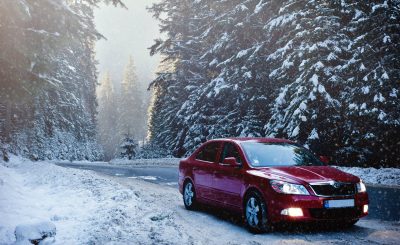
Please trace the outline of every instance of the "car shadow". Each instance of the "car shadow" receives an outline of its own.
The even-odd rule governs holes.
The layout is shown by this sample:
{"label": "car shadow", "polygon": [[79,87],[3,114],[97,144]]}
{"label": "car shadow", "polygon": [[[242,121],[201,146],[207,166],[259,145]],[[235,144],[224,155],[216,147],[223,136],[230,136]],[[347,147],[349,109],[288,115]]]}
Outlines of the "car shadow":
{"label": "car shadow", "polygon": [[[336,223],[324,223],[320,222],[312,223],[307,223],[296,222],[292,223],[285,223],[275,224],[272,228],[271,232],[275,234],[290,235],[325,235],[335,233],[345,233],[348,235],[357,234],[357,236],[367,236],[374,231],[373,229],[359,226],[356,224],[350,227],[344,227],[343,225]],[[240,214],[236,214],[226,210],[220,208],[212,207],[204,205],[199,205],[194,212],[199,212],[208,214],[222,221],[228,222],[245,230],[246,230],[246,226],[244,225],[243,218]],[[184,209],[184,206],[181,207]]]}

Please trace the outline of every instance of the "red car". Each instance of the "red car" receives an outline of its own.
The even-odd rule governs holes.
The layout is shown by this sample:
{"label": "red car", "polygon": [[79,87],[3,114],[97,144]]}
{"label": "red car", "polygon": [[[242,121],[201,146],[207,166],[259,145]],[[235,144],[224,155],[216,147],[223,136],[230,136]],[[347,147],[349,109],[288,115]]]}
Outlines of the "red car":
{"label": "red car", "polygon": [[365,185],[359,178],[328,166],[306,149],[289,140],[268,138],[233,138],[211,140],[205,143],[189,157],[181,161],[179,165],[179,189],[182,194],[185,207],[190,210],[200,203],[221,207],[242,214],[249,230],[255,232],[264,232],[269,230],[273,224],[286,221],[333,221],[349,227],[368,214],[368,196]]}

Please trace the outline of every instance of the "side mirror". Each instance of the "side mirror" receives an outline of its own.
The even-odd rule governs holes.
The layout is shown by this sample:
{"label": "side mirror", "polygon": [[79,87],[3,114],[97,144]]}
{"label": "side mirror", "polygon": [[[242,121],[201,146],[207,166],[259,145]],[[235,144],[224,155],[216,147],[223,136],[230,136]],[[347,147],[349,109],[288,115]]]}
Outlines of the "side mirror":
{"label": "side mirror", "polygon": [[327,156],[319,156],[320,161],[324,163],[326,165],[328,165],[330,162],[330,158]]}
{"label": "side mirror", "polygon": [[241,165],[237,162],[235,157],[228,157],[223,160],[223,164],[228,165],[232,167],[237,167]]}

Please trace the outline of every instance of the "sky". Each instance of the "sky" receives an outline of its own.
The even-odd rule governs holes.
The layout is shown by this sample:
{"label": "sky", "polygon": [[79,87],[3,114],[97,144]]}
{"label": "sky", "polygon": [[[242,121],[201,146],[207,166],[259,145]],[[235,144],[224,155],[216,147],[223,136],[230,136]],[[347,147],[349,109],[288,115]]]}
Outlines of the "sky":
{"label": "sky", "polygon": [[122,79],[124,69],[131,54],[133,58],[137,69],[138,81],[148,84],[150,83],[158,66],[159,56],[150,57],[148,48],[153,44],[154,40],[160,36],[158,23],[146,9],[149,6],[156,0],[122,0],[129,9],[102,4],[95,11],[95,23],[99,32],[104,35],[107,39],[98,41],[96,45],[96,57],[99,62],[98,68],[100,80],[105,72],[109,72],[117,88]]}

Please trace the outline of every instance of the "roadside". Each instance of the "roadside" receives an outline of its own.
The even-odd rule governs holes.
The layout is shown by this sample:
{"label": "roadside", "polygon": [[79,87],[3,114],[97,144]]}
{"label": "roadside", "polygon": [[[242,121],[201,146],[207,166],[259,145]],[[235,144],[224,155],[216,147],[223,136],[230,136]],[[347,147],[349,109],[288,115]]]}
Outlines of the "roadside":
{"label": "roadside", "polygon": [[122,178],[136,179],[140,179],[145,180],[149,182],[171,186],[177,189],[178,183],[178,171],[176,166],[140,166],[110,165],[105,163],[101,164],[79,163],[61,162],[57,162],[56,165],[64,167],[81,169],[86,170],[92,170],[98,173],[104,174],[110,176],[114,176]]}
{"label": "roadside", "polygon": [[369,168],[351,167],[335,167],[345,172],[355,175],[359,177],[366,183],[371,185],[394,186],[400,187],[400,169],[396,168],[382,168],[378,169],[370,167]]}
{"label": "roadside", "polygon": [[385,222],[374,220],[363,219],[353,228],[346,230],[310,230],[278,231],[268,234],[252,235],[239,222],[213,211],[187,211],[183,206],[180,194],[173,188],[158,184],[149,183],[139,179],[134,179],[114,177],[98,174],[92,171],[60,167],[46,162],[33,162],[12,158],[11,163],[0,163],[0,235],[0,244],[9,244],[15,242],[14,231],[16,225],[29,223],[37,221],[49,221],[55,224],[57,231],[55,244],[102,244],[106,243],[155,244],[278,244],[294,243],[299,244],[332,244],[343,243],[362,244],[369,243],[398,244],[400,240],[400,224],[396,222]]}
{"label": "roadside", "polygon": [[113,165],[124,166],[160,166],[171,167],[176,166],[176,168],[179,164],[180,158],[156,158],[154,159],[135,159],[131,160],[123,159],[114,159],[109,162],[109,164]]}

